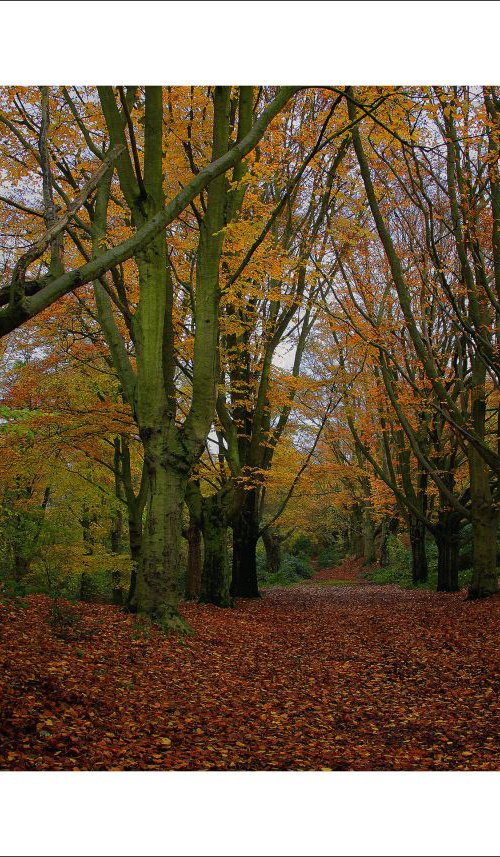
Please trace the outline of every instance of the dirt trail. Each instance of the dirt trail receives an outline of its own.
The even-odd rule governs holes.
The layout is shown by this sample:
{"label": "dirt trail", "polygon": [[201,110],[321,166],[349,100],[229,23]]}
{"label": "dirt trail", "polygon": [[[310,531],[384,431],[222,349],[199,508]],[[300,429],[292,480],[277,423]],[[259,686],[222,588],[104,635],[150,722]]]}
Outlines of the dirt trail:
{"label": "dirt trail", "polygon": [[362,559],[354,558],[346,558],[339,566],[332,568],[318,568],[316,563],[313,560],[313,567],[316,569],[314,575],[311,579],[310,583],[350,585],[371,585],[370,581],[366,579],[367,568]]}
{"label": "dirt trail", "polygon": [[499,769],[500,759],[498,634],[500,627],[500,599],[468,603],[463,594],[449,595],[399,589],[393,586],[318,586],[318,579],[297,587],[268,590],[261,600],[241,602],[232,611],[188,603],[182,609],[197,635],[184,641],[137,634],[132,618],[109,606],[78,606],[78,612],[92,638],[67,643],[55,637],[47,622],[48,598],[31,597],[27,607],[0,606],[0,765],[12,769],[251,769],[418,770]]}

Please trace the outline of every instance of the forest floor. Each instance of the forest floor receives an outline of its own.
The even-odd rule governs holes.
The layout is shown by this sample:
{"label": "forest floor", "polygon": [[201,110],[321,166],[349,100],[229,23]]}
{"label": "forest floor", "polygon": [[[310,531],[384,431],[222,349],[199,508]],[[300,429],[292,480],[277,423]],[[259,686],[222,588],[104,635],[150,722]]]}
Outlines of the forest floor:
{"label": "forest floor", "polygon": [[319,571],[312,580],[295,587],[267,590],[261,600],[241,602],[231,611],[195,604],[184,604],[182,611],[196,633],[184,640],[164,637],[139,625],[116,607],[82,604],[66,609],[65,640],[57,635],[50,621],[51,601],[42,595],[0,603],[0,769],[11,770],[497,770],[500,766],[500,676],[498,652],[500,597],[469,603],[463,593],[448,595],[365,583],[358,563],[346,561],[339,568]]}

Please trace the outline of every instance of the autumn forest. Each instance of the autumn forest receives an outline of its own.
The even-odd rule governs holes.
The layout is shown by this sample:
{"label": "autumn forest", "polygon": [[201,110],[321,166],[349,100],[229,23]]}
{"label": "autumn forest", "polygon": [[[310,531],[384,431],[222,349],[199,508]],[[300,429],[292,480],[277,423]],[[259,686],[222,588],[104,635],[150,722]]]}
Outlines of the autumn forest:
{"label": "autumn forest", "polygon": [[498,770],[500,760],[498,703],[500,415],[500,88],[495,86],[33,86],[0,87],[0,765],[3,770],[282,770]]}

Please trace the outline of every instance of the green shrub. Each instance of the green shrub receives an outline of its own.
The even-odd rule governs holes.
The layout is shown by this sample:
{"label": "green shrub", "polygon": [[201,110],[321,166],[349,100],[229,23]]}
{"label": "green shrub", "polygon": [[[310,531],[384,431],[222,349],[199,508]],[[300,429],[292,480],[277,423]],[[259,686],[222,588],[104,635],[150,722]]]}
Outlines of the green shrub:
{"label": "green shrub", "polygon": [[310,536],[300,531],[293,534],[288,541],[287,546],[289,553],[294,556],[310,556],[312,551],[312,542]]}
{"label": "green shrub", "polygon": [[257,572],[259,583],[264,586],[285,586],[295,584],[311,577],[313,573],[313,569],[308,558],[303,556],[296,556],[287,552],[283,552],[280,567],[278,572],[274,574],[268,574],[266,569],[265,556],[257,554]]}
{"label": "green shrub", "polygon": [[[373,582],[379,584],[395,584],[405,588],[416,588],[429,589],[435,591],[437,587],[437,575],[438,555],[437,546],[434,540],[429,538],[426,543],[426,550],[429,572],[427,581],[416,586],[412,583],[411,562],[411,550],[405,547],[399,538],[395,535],[390,535],[388,541],[388,550],[389,564],[385,567],[376,568],[369,573],[368,578]],[[469,585],[471,577],[471,568],[459,570],[459,588],[464,588]]]}
{"label": "green shrub", "polygon": [[299,579],[307,579],[312,577],[313,571],[309,558],[302,555],[296,555],[284,554],[280,566],[280,572],[291,577],[295,575]]}
{"label": "green shrub", "polygon": [[55,564],[43,563],[34,563],[24,582],[24,594],[43,594],[72,602],[81,600],[98,603],[113,603],[113,590],[119,586],[125,593],[129,584],[129,573],[126,567],[118,569],[118,580],[111,569],[96,569],[91,572],[83,571],[77,565],[70,569],[62,569]]}
{"label": "green shrub", "polygon": [[318,563],[320,568],[332,568],[340,564],[344,556],[342,546],[336,541],[330,544],[323,546],[318,553]]}
{"label": "green shrub", "polygon": [[387,566],[376,568],[371,571],[368,576],[371,581],[380,584],[395,584],[407,588],[412,586],[411,565],[411,550],[404,545],[397,535],[391,534],[388,538],[387,547],[388,559],[389,561]]}

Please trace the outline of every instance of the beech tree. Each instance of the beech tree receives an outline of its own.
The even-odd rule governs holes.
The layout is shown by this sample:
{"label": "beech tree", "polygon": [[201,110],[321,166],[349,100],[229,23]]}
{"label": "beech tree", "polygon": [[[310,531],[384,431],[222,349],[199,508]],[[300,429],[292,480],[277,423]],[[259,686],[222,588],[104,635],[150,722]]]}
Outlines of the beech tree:
{"label": "beech tree", "polygon": [[[358,124],[353,126],[352,139],[372,216],[389,265],[393,282],[413,346],[444,414],[466,445],[469,464],[472,521],[474,534],[474,575],[470,589],[470,597],[479,597],[497,591],[496,546],[498,515],[492,492],[492,475],[498,475],[499,463],[497,452],[487,441],[486,380],[489,371],[495,372],[492,345],[494,314],[491,310],[492,291],[489,284],[493,274],[487,262],[486,248],[481,247],[482,232],[478,204],[480,200],[487,203],[483,184],[473,167],[467,126],[470,120],[466,106],[470,106],[469,92],[461,100],[456,92],[447,93],[442,89],[436,89],[437,109],[441,112],[443,123],[441,127],[446,147],[443,181],[438,180],[432,167],[427,170],[428,177],[437,181],[446,210],[444,217],[449,219],[454,255],[452,266],[453,274],[463,286],[462,298],[457,301],[442,260],[436,272],[444,295],[449,297],[455,322],[471,337],[473,345],[470,355],[470,374],[467,384],[470,396],[472,423],[468,423],[442,380],[432,349],[416,318],[411,304],[410,289],[393,237],[382,212]],[[426,210],[427,237],[433,253],[432,264],[440,261],[435,229],[433,207],[420,171],[420,190],[424,199],[419,205]],[[351,120],[356,119],[357,111],[353,90],[348,88],[346,92]],[[464,127],[464,148],[459,144],[456,125],[458,112]],[[417,147],[412,145],[413,160],[418,163]],[[477,181],[481,182],[481,191],[477,190]]]}
{"label": "beech tree", "polygon": [[[288,501],[322,460],[336,476],[329,484],[350,536],[350,549],[368,563],[384,559],[387,533],[398,525],[408,532],[415,585],[427,581],[426,547],[430,535],[438,545],[438,589],[451,592],[458,588],[458,548],[464,521],[472,524],[474,551],[471,598],[497,592],[498,474],[499,158],[499,99],[496,87],[104,87],[6,87],[0,92],[1,157],[6,179],[0,205],[3,219],[0,333],[13,353],[33,348],[72,381],[83,361],[94,380],[100,372],[109,377],[105,397],[93,379],[94,392],[109,420],[100,422],[106,453],[94,442],[82,451],[97,466],[91,477],[108,494],[113,511],[110,538],[120,554],[126,516],[132,567],[127,605],[167,628],[186,630],[178,610],[184,535],[188,544],[187,595],[228,607],[239,597],[257,597],[256,545],[263,537],[271,565],[278,567]],[[18,385],[15,399],[6,385],[5,406],[30,410],[30,400]],[[290,451],[290,478],[274,481],[274,461],[280,473],[283,446]],[[93,512],[84,512],[82,530],[91,533]],[[33,493],[33,504],[43,511],[44,494]]]}

